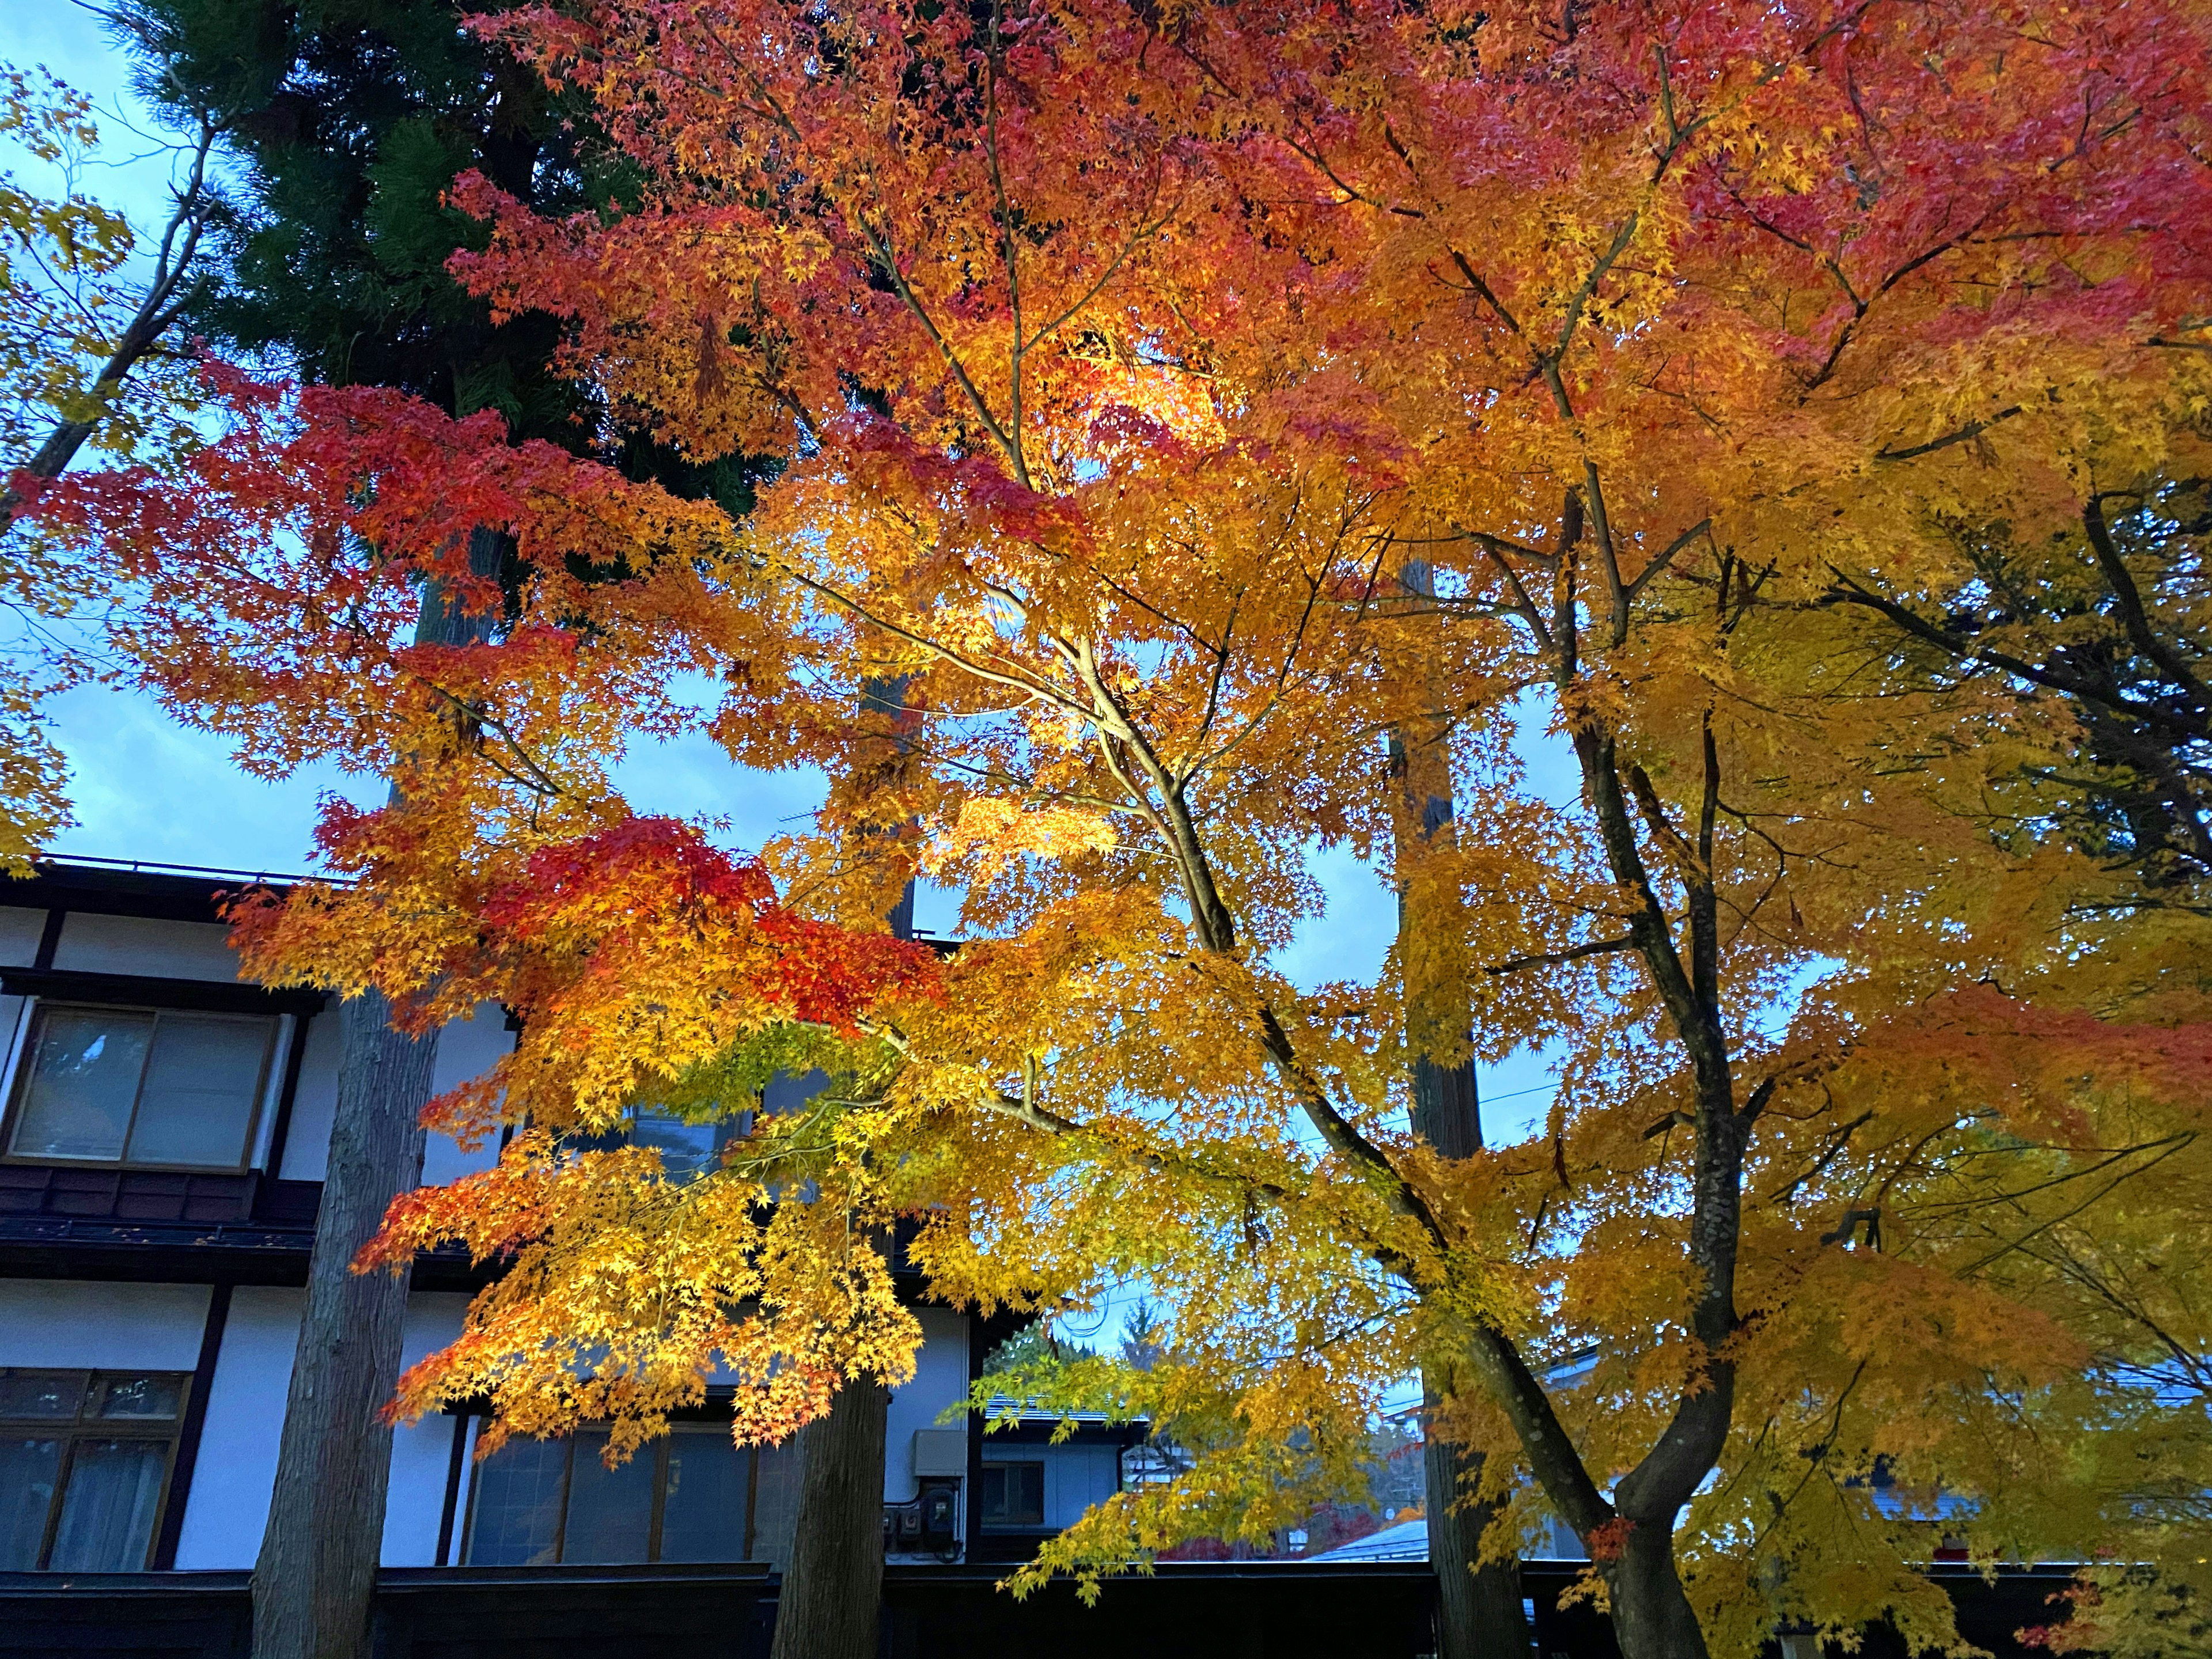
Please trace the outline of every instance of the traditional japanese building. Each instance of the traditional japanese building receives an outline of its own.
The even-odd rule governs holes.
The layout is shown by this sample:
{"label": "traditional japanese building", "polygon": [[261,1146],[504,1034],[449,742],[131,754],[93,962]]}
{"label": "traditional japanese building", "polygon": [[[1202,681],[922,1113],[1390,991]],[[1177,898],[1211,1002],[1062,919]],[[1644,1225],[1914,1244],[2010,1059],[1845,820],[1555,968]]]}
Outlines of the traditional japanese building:
{"label": "traditional japanese building", "polygon": [[[267,1517],[336,1097],[338,1022],[321,994],[242,983],[217,907],[252,874],[81,861],[43,865],[31,879],[0,879],[0,1656],[247,1659],[252,1569]],[[461,1411],[396,1431],[374,1619],[377,1659],[766,1659],[795,1510],[796,1451],[733,1446],[714,1395],[648,1451],[610,1471],[592,1432],[471,1455],[480,1419]],[[1052,1420],[1017,1419],[988,1436],[957,1407],[1009,1327],[929,1303],[910,1282],[925,1338],[914,1380],[892,1396],[885,1462],[883,1651],[887,1659],[1239,1655],[1261,1659],[1328,1653],[1407,1659],[1431,1652],[1434,1581],[1413,1526],[1337,1559],[1170,1562],[1110,1586],[1095,1609],[1060,1583],[1018,1603],[997,1587],[1012,1563],[1119,1486],[1133,1431],[1093,1420],[1056,1443]],[[1522,1569],[1540,1659],[1614,1659],[1602,1618],[1569,1590],[1577,1564],[1528,1560]],[[452,1339],[483,1274],[461,1255],[418,1257],[404,1333],[409,1361]],[[489,1006],[440,1032],[434,1085],[445,1090],[490,1066],[514,1042],[504,1012]],[[2023,1575],[1995,1601],[1966,1573],[1954,1593],[1976,1601],[1975,1638],[1996,1650],[2064,1579]],[[646,1115],[631,1126],[677,1169],[714,1155],[708,1131]],[[432,1135],[422,1179],[448,1182],[492,1158]]]}
{"label": "traditional japanese building", "polygon": [[[43,865],[33,879],[0,882],[0,1030],[8,1039],[0,1122],[0,1571],[103,1572],[250,1568],[268,1510],[336,1095],[338,1021],[320,994],[242,983],[217,905],[254,878],[231,872],[78,863]],[[603,1436],[514,1443],[485,1461],[471,1455],[480,1419],[462,1413],[402,1425],[394,1437],[382,1560],[386,1566],[534,1568],[595,1564],[780,1564],[789,1544],[797,1492],[795,1450],[732,1445],[725,1402],[709,1401],[649,1450],[611,1471],[596,1454]],[[894,1559],[933,1562],[1016,1558],[1117,1486],[1121,1434],[1100,1429],[1057,1446],[1028,1425],[985,1437],[955,1413],[989,1346],[1006,1334],[918,1297],[925,1337],[915,1378],[892,1396],[884,1477],[886,1547]],[[482,1273],[461,1256],[428,1255],[416,1263],[404,1337],[410,1363],[453,1338]],[[488,1005],[439,1033],[434,1086],[447,1089],[492,1065],[514,1040],[503,1011]],[[712,1129],[645,1115],[633,1127],[677,1170],[712,1158]],[[447,1182],[494,1158],[432,1134],[422,1180]]]}

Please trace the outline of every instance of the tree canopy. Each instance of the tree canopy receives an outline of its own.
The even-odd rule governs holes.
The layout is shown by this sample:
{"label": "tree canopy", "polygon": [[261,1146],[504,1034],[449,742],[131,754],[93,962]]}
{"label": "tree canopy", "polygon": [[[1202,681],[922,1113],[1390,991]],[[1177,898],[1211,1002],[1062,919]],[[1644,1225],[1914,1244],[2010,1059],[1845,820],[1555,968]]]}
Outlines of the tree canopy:
{"label": "tree canopy", "polygon": [[[1102,1505],[1029,1570],[1107,1575],[1186,1536],[1261,1534],[1358,1481],[1380,1393],[1415,1369],[1455,1379],[1439,1422],[1484,1451],[1499,1550],[1545,1505],[1581,1535],[1627,1654],[1749,1653],[1783,1620],[1840,1632],[1886,1615],[1917,1643],[1956,1648],[1947,1602],[1913,1568],[1953,1536],[1978,1553],[2148,1558],[2206,1487],[2202,1316],[2179,1273],[2203,1230],[2203,475],[2212,349],[2205,17],[2189,4],[1369,4],[840,6],[592,0],[477,23],[594,116],[635,192],[619,210],[552,211],[479,173],[453,195],[489,232],[447,267],[506,320],[544,318],[604,422],[700,464],[765,455],[781,468],[747,517],[403,395],[224,386],[234,427],[176,480],[127,470],[48,489],[39,507],[152,596],[129,641],[151,683],[273,769],[330,756],[395,776],[391,805],[327,815],[325,852],[356,881],[249,911],[241,934],[264,974],[383,990],[425,1022],[493,997],[522,1017],[516,1053],[434,1109],[465,1137],[521,1127],[494,1170],[400,1206],[369,1266],[443,1237],[522,1261],[402,1387],[404,1409],[488,1395],[504,1432],[612,1416],[630,1446],[726,1363],[741,1375],[740,1434],[781,1434],[854,1376],[899,1380],[916,1339],[877,1243],[899,1220],[939,1296],[1032,1308],[1139,1277],[1164,1297],[1158,1363],[1046,1357],[993,1385],[1170,1424],[1190,1469]],[[748,768],[821,764],[838,780],[816,825],[746,857],[627,807],[611,768],[639,738],[699,728]],[[1544,1042],[1567,1055],[1547,1131],[1526,1144],[1444,1158],[1408,1126],[1408,1059],[1455,1060]],[[1319,910],[1316,850],[1344,847],[1434,892],[1377,983],[1293,984],[1276,953]],[[647,1151],[587,1146],[641,1099],[732,1125],[721,1166],[679,1182]],[[962,890],[961,948],[942,959],[886,938],[879,918],[918,868]],[[482,645],[407,645],[404,605],[425,575],[498,625]],[[1454,836],[1407,836],[1388,734],[1456,804]],[[768,1076],[818,1067],[834,1081],[800,1110],[760,1109]],[[1577,797],[1549,799],[1526,776],[1532,742],[1571,754]],[[471,577],[475,528],[514,538],[515,580]],[[1474,1032],[1419,1016],[1438,976],[1465,988]]]}

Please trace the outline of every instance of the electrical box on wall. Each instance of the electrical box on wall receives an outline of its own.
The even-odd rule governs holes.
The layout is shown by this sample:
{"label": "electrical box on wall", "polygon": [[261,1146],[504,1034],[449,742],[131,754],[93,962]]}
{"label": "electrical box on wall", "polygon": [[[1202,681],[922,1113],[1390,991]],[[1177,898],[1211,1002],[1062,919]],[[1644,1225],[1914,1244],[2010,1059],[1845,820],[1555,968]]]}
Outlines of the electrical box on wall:
{"label": "electrical box on wall", "polygon": [[957,1482],[951,1479],[933,1478],[922,1480],[918,1498],[903,1504],[885,1504],[883,1512],[884,1549],[886,1556],[933,1556],[950,1562],[959,1554]]}
{"label": "electrical box on wall", "polygon": [[919,1479],[964,1477],[967,1472],[968,1436],[965,1429],[925,1429],[914,1431],[912,1453],[914,1474]]}

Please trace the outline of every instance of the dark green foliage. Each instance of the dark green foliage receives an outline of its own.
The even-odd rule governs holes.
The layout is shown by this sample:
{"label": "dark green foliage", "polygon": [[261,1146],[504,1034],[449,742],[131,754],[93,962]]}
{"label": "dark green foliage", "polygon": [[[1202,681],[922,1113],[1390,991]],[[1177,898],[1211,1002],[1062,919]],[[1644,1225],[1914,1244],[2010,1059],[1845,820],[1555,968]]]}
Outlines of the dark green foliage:
{"label": "dark green foliage", "polygon": [[222,349],[278,360],[308,380],[386,385],[414,392],[458,414],[496,408],[516,433],[580,450],[604,436],[604,420],[583,388],[551,373],[557,325],[536,315],[498,325],[444,270],[453,252],[481,243],[482,228],[443,204],[455,175],[472,167],[541,211],[568,211],[608,198],[586,179],[574,127],[533,73],[462,28],[463,8],[438,0],[138,0],[128,32],[141,52],[143,88],[158,102],[195,94],[231,114],[232,212],[227,222],[229,279],[204,301],[192,323]]}

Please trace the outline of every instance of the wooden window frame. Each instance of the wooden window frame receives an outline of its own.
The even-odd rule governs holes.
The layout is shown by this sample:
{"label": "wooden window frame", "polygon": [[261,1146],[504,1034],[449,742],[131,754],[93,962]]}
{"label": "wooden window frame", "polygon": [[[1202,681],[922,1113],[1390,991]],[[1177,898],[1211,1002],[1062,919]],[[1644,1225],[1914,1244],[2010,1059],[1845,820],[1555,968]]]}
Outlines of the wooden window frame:
{"label": "wooden window frame", "polygon": [[[13,1165],[65,1169],[135,1170],[182,1174],[240,1175],[252,1172],[270,1103],[268,1099],[287,1029],[280,1014],[71,1000],[59,998],[27,1000],[12,1052],[6,1107],[0,1126],[0,1161]],[[153,1018],[157,1035],[162,1017],[259,1022],[266,1030],[239,1161],[232,1164],[186,1164],[133,1160],[127,1152],[137,1121],[152,1052],[149,1037],[147,1065],[142,1066],[122,1139],[124,1152],[112,1158],[19,1153],[13,1150],[34,1073],[39,1036],[45,1017],[52,1011]],[[301,1038],[301,1023],[295,1019],[290,1028],[295,1045]]]}
{"label": "wooden window frame", "polygon": [[[984,1533],[1000,1535],[1032,1534],[1048,1529],[1048,1499],[1046,1492],[1048,1458],[1042,1456],[1029,1458],[993,1458],[985,1460],[981,1466],[984,1473],[975,1496],[979,1527]],[[993,1469],[1033,1468],[1038,1470],[1038,1504],[1037,1520],[990,1520],[983,1484]]]}
{"label": "wooden window frame", "polygon": [[[651,1443],[653,1463],[653,1495],[647,1530],[647,1554],[638,1565],[660,1565],[665,1511],[668,1492],[669,1457],[676,1433],[728,1432],[722,1424],[701,1426],[677,1424]],[[551,1559],[546,1565],[566,1565],[567,1532],[579,1434],[572,1433],[559,1437],[563,1451]],[[756,1561],[757,1505],[761,1460],[758,1444],[744,1447],[746,1484],[740,1563]],[[472,1560],[483,1484],[479,1468],[471,1474],[457,1562],[463,1565],[482,1565]],[[584,1432],[594,1432],[598,1425],[587,1425]],[[576,1565],[625,1565],[588,1562]]]}
{"label": "wooden window frame", "polygon": [[[58,1376],[81,1378],[76,1413],[71,1419],[0,1417],[0,1433],[13,1437],[57,1438],[64,1442],[33,1571],[47,1571],[75,1465],[78,1443],[86,1440],[142,1440],[163,1443],[166,1453],[143,1560],[137,1571],[149,1571],[162,1541],[163,1524],[178,1468],[179,1449],[192,1399],[194,1372],[161,1370],[23,1366],[0,1368],[0,1376]],[[98,1386],[111,1380],[147,1377],[173,1378],[179,1388],[176,1413],[169,1419],[106,1419],[86,1414]]]}

